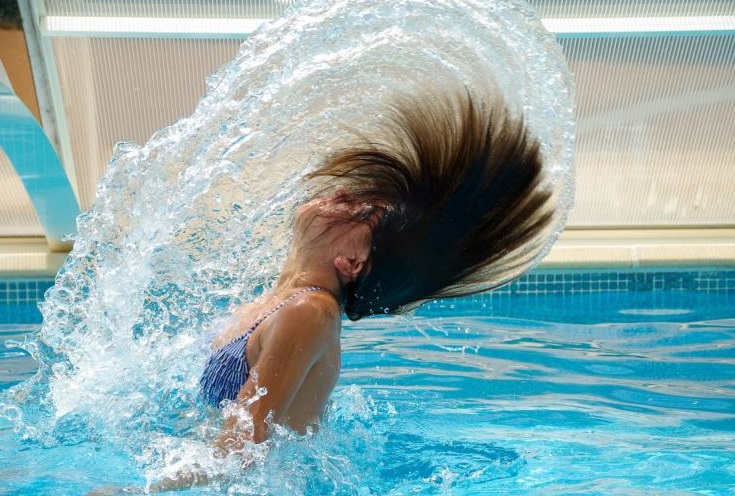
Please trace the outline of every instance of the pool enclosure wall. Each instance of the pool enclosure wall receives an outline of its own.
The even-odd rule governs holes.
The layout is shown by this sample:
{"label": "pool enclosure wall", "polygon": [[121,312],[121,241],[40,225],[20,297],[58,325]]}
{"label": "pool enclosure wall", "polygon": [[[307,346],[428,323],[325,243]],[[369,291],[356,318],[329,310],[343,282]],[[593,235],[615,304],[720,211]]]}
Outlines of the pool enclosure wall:
{"label": "pool enclosure wall", "polygon": [[[614,0],[536,0],[531,2],[562,46],[575,79],[577,108],[576,199],[568,228],[548,262],[552,264],[618,263],[631,266],[649,260],[668,262],[686,259],[723,264],[735,264],[735,134],[735,1]],[[157,130],[189,115],[204,91],[207,76],[233,56],[242,40],[263,21],[276,16],[292,2],[213,0],[122,2],[110,0],[19,0],[43,130],[56,151],[66,177],[54,178],[52,160],[39,167],[10,161],[6,153],[0,153],[0,235],[6,241],[0,255],[0,272],[8,272],[8,254],[29,249],[17,239],[40,242],[40,251],[55,249],[49,225],[70,225],[69,219],[48,219],[49,212],[34,206],[33,191],[21,172],[34,167],[56,185],[47,201],[68,217],[74,215],[73,199],[83,211],[93,203],[98,179],[104,171],[116,141],[145,142]]]}

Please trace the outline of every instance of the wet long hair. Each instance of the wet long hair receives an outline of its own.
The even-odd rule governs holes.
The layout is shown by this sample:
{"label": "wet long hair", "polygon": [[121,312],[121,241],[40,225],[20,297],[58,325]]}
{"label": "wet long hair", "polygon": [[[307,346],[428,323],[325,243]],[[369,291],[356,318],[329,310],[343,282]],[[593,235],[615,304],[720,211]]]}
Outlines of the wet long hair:
{"label": "wet long hair", "polygon": [[370,270],[347,288],[346,315],[353,320],[376,313],[401,313],[412,309],[425,301],[441,297],[464,295],[493,288],[500,284],[501,275],[521,271],[536,252],[524,248],[527,243],[538,239],[551,220],[550,193],[543,188],[542,165],[539,144],[529,135],[523,121],[510,119],[503,105],[490,106],[478,101],[466,90],[438,97],[402,98],[391,109],[385,142],[366,144],[338,151],[308,177],[330,179],[348,189],[355,201],[372,206],[379,211],[374,222]]}

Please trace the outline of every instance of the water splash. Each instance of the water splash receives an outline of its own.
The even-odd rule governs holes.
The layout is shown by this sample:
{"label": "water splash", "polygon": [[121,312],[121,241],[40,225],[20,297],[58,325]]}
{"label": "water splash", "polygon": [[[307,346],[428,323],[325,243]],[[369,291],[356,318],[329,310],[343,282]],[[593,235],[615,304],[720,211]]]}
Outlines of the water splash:
{"label": "water splash", "polygon": [[332,151],[378,134],[391,95],[419,94],[429,81],[433,89],[459,81],[481,94],[501,95],[513,115],[524,117],[532,134],[538,137],[559,209],[541,257],[560,231],[571,203],[572,123],[571,85],[560,50],[522,1],[436,0],[339,0],[318,0],[306,3],[260,29],[243,44],[236,58],[207,79],[207,92],[192,115],[155,134],[144,146],[122,142],[115,149],[91,210],[79,217],[76,244],[42,305],[44,323],[41,331],[21,344],[41,365],[34,378],[13,388],[0,405],[24,436],[45,444],[63,443],[70,431],[78,434],[73,443],[100,437],[146,459],[142,465],[156,468],[165,457],[152,447],[173,442],[177,450],[192,448],[178,438],[203,436],[197,427],[213,421],[196,402],[198,377],[208,350],[207,338],[234,305],[247,300],[274,280],[289,242],[289,221],[295,205],[309,193],[300,178]]}

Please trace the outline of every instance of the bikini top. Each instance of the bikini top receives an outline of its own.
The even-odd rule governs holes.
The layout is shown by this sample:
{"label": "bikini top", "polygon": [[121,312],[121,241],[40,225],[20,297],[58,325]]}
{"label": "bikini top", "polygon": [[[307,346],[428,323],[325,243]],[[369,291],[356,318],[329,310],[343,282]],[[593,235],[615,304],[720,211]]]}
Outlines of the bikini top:
{"label": "bikini top", "polygon": [[200,380],[200,396],[208,404],[218,408],[223,400],[235,400],[241,388],[249,376],[249,366],[247,362],[246,351],[247,342],[252,334],[262,322],[298,296],[306,292],[325,289],[318,286],[310,286],[297,291],[279,303],[254,322],[247,332],[234,339],[211,354],[203,370]]}

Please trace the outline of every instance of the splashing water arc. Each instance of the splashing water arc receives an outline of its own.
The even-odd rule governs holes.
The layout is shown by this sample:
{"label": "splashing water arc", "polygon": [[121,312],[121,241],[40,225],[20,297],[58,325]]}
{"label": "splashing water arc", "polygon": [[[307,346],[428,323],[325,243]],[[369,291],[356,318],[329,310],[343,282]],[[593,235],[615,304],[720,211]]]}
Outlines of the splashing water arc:
{"label": "splashing water arc", "polygon": [[105,429],[129,443],[150,444],[152,432],[180,432],[189,428],[171,420],[176,409],[196,401],[198,375],[207,351],[205,335],[236,304],[273,281],[288,246],[290,217],[296,204],[307,195],[300,178],[332,151],[376,133],[391,95],[419,94],[429,80],[433,89],[459,81],[480,95],[500,95],[514,115],[524,117],[532,134],[541,142],[548,180],[557,204],[556,218],[538,249],[535,262],[544,255],[561,230],[572,201],[573,110],[571,84],[560,49],[526,4],[519,1],[438,0],[316,0],[295,8],[260,29],[243,44],[236,57],[207,80],[207,91],[192,115],[155,134],[146,145],[121,144],[116,148],[92,209],[79,217],[76,244],[42,307],[44,322],[42,331],[22,345],[42,364],[38,375],[12,389],[2,408],[28,436],[52,435],[59,421],[104,419]]}

